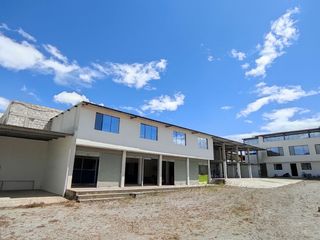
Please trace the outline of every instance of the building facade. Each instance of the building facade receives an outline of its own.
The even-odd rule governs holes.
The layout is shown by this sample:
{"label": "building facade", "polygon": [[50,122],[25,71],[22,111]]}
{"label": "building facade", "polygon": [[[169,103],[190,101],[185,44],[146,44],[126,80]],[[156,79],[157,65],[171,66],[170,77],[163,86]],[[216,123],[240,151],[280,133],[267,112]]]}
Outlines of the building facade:
{"label": "building facade", "polygon": [[263,151],[259,151],[258,154],[252,156],[252,158],[259,163],[261,175],[263,177],[278,177],[282,176],[299,177],[320,177],[320,128],[310,129],[297,131],[293,131],[269,134],[261,135],[250,138],[244,139],[244,143],[245,143],[257,146],[267,150]]}

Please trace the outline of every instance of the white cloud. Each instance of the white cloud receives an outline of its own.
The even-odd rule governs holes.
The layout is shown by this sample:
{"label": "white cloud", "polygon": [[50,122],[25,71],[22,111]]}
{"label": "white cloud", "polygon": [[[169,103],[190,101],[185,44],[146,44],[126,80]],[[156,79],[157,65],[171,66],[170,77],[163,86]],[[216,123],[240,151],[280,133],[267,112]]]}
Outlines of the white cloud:
{"label": "white cloud", "polygon": [[54,100],[56,103],[60,103],[70,105],[75,105],[82,101],[86,101],[89,102],[89,100],[85,95],[81,95],[75,92],[68,92],[64,91],[56,95],[54,95]]}
{"label": "white cloud", "polygon": [[246,54],[240,51],[235,50],[237,49],[232,49],[231,51],[231,55],[232,57],[238,59],[236,60],[242,61],[246,58]]}
{"label": "white cloud", "polygon": [[224,110],[229,110],[233,108],[233,106],[225,105],[227,106],[223,106],[219,109]]}
{"label": "white cloud", "polygon": [[148,85],[151,80],[156,80],[160,79],[160,73],[166,69],[167,64],[167,60],[163,59],[157,61],[153,61],[146,63],[121,64],[119,63],[108,63],[104,65],[98,64],[93,64],[99,71],[105,74],[113,77],[113,81],[117,83],[123,84],[129,87],[134,87],[138,89],[142,88]]}
{"label": "white cloud", "polygon": [[250,65],[249,63],[245,63],[241,65],[241,68],[243,69],[247,69],[251,66]]}
{"label": "white cloud", "polygon": [[252,124],[254,122],[251,120],[245,119],[247,120],[244,120],[245,123]]}
{"label": "white cloud", "polygon": [[24,29],[19,28],[17,31],[21,36],[30,41],[35,42],[36,42],[36,39],[31,35],[23,30]]}
{"label": "white cloud", "polygon": [[256,92],[259,98],[253,102],[249,103],[246,108],[241,111],[237,114],[237,117],[245,117],[254,112],[258,111],[264,106],[270,103],[275,102],[281,104],[287,103],[305,97],[315,95],[320,93],[319,91],[304,91],[300,85],[294,86],[289,86],[283,87],[275,85],[269,87],[263,82],[256,84]]}
{"label": "white cloud", "polygon": [[0,111],[5,111],[10,103],[10,100],[7,99],[3,97],[0,97]]}
{"label": "white cloud", "polygon": [[161,95],[161,96],[150,100],[145,104],[141,106],[141,110],[144,111],[149,111],[152,113],[156,112],[169,111],[176,111],[178,107],[184,104],[185,95],[184,95],[181,93],[177,93],[172,97],[171,97],[167,95]]}
{"label": "white cloud", "polygon": [[270,132],[274,132],[285,131],[297,130],[320,127],[320,115],[319,113],[310,117],[306,117],[293,119],[297,114],[301,115],[307,113],[306,109],[294,107],[290,108],[286,108],[273,110],[272,112],[263,114],[264,119],[268,122],[260,129]]}
{"label": "white cloud", "polygon": [[214,57],[211,55],[209,55],[207,59],[208,59],[209,63],[210,62],[214,61]]}
{"label": "white cloud", "polygon": [[253,137],[257,135],[263,134],[266,132],[251,132],[249,133],[234,134],[230,135],[224,136],[225,138],[230,139],[241,142],[243,142],[244,137],[245,138],[249,138]]}
{"label": "white cloud", "polygon": [[65,63],[69,62],[68,61],[67,57],[61,54],[60,50],[55,47],[55,46],[48,44],[44,44],[43,46],[46,51],[59,60]]}
{"label": "white cloud", "polygon": [[256,66],[255,68],[249,70],[244,74],[247,76],[257,77],[258,76],[266,76],[266,68],[270,66],[275,60],[277,58],[284,54],[284,48],[289,47],[292,43],[298,36],[298,30],[296,26],[296,21],[292,17],[292,15],[298,13],[300,9],[296,8],[287,10],[287,12],[271,24],[271,30],[266,34],[262,48],[259,44],[259,57],[255,60]]}
{"label": "white cloud", "polygon": [[38,101],[40,101],[40,99],[35,92],[34,92],[30,90],[24,85],[23,86],[21,89],[21,91],[25,93],[30,96],[31,96],[37,100]]}

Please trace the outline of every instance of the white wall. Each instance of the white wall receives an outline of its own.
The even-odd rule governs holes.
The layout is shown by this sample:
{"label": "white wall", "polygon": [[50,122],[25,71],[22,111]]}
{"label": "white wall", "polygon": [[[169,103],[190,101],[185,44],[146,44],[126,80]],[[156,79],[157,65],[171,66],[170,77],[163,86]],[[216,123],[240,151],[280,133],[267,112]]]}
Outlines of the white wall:
{"label": "white wall", "polygon": [[3,190],[13,190],[32,189],[32,182],[26,182],[29,181],[34,181],[34,189],[39,189],[43,186],[43,181],[44,168],[46,163],[48,146],[48,142],[17,138],[5,137],[0,137],[0,186],[2,181],[14,181],[12,182],[5,182],[3,186]]}
{"label": "white wall", "polygon": [[[280,176],[284,175],[285,173],[289,173],[291,177],[292,176],[291,167],[290,168],[290,163],[279,163],[282,164],[282,170],[274,170],[274,164],[272,163],[269,164],[267,164],[268,177],[274,177],[275,175]],[[297,162],[296,164],[298,172],[298,177],[303,177],[303,173],[310,174],[313,176],[320,176],[320,162],[311,162],[312,170],[302,170],[301,167],[301,162]]]}
{"label": "white wall", "polygon": [[73,170],[73,166],[75,153],[75,141],[74,137],[67,137],[49,141],[48,146],[48,160],[45,169],[44,185],[43,188],[47,191],[58,194],[63,195],[66,189],[71,187],[71,182]]}
{"label": "white wall", "polygon": [[[77,134],[77,138],[106,143],[130,147],[140,148],[141,149],[151,151],[164,152],[173,154],[186,155],[203,159],[213,159],[213,147],[212,140],[209,135],[197,134],[193,134],[189,131],[173,127],[166,127],[162,124],[157,123],[139,118],[131,119],[128,115],[109,110],[91,106],[81,106],[80,111],[79,125]],[[118,134],[101,131],[94,129],[96,112],[107,114],[120,118],[120,133]],[[140,138],[140,123],[144,123],[159,127],[158,128],[158,141],[154,141]],[[172,131],[177,130],[186,133],[187,137],[186,138],[187,146],[174,144],[172,137]],[[197,144],[197,137],[204,137],[208,138],[208,143],[209,149],[200,149]]]}

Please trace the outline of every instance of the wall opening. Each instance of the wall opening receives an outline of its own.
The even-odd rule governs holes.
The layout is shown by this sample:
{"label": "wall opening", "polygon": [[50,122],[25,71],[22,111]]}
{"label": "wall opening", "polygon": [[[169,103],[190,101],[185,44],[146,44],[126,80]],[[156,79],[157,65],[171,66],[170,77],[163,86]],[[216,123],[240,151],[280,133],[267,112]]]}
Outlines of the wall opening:
{"label": "wall opening", "polygon": [[143,181],[143,185],[157,185],[157,177],[158,163],[158,159],[145,158],[144,161],[144,168]]}
{"label": "wall opening", "polygon": [[96,187],[97,183],[98,168],[99,162],[99,158],[97,157],[77,156],[75,158],[73,170],[72,181],[72,187]]}
{"label": "wall opening", "polygon": [[174,185],[174,162],[168,161],[163,161],[162,164],[162,185]]}
{"label": "wall opening", "polygon": [[135,158],[127,158],[126,160],[125,177],[125,185],[138,185],[139,183],[139,159]]}

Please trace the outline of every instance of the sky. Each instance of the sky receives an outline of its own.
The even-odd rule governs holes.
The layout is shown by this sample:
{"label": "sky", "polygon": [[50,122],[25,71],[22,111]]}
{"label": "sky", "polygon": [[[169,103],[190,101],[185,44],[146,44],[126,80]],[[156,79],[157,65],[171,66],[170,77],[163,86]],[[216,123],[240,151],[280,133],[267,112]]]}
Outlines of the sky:
{"label": "sky", "polygon": [[319,106],[320,92],[319,73],[320,39],[319,16],[320,1],[314,0],[245,0],[233,1],[201,0],[122,1],[39,1],[27,1],[5,0],[0,2],[0,112],[4,112],[11,99],[64,110],[81,101],[87,101],[213,134],[239,140],[256,134],[320,127],[320,111]]}

